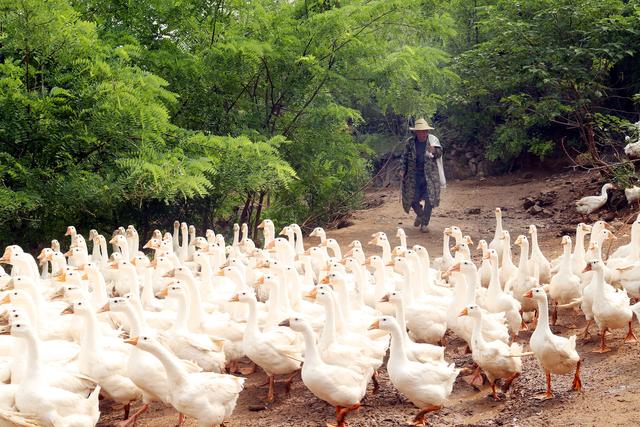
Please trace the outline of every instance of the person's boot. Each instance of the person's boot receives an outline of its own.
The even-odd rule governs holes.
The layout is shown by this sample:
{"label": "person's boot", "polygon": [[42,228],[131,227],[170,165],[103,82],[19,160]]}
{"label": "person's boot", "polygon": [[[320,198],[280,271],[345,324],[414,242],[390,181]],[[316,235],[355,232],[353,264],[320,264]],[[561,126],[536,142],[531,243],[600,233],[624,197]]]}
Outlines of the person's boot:
{"label": "person's boot", "polygon": [[414,227],[419,227],[421,224],[423,220],[423,217],[424,211],[421,205],[418,205],[418,206],[417,210],[414,206],[414,210],[416,214],[416,218],[414,221]]}
{"label": "person's boot", "polygon": [[432,209],[430,205],[428,205],[424,207],[421,217],[420,226],[420,231],[424,233],[428,232],[428,223],[429,225]]}

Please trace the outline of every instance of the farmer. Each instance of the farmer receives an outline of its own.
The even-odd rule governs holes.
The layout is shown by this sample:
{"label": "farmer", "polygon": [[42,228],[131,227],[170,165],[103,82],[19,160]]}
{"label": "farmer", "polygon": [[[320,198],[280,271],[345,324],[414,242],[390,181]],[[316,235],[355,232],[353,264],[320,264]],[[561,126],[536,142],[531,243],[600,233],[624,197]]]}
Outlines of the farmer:
{"label": "farmer", "polygon": [[[437,159],[441,158],[443,150],[436,136],[429,134],[433,129],[424,118],[419,118],[413,127],[408,128],[413,132],[413,136],[406,140],[403,155],[403,162],[401,174],[402,178],[402,199],[403,209],[408,214],[411,207],[417,215],[413,226],[420,227],[420,232],[426,232],[430,220],[432,209],[439,205],[441,184],[444,185],[440,178],[444,176]],[[424,201],[424,207],[420,203]]]}

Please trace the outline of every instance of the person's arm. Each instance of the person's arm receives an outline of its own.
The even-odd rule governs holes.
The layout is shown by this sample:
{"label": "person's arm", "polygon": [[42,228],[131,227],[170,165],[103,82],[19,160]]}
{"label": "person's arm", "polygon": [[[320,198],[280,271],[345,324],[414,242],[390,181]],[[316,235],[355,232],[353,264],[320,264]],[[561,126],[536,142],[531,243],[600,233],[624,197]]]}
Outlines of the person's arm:
{"label": "person's arm", "polygon": [[441,157],[443,153],[443,149],[441,147],[435,146],[430,146],[429,150],[433,156],[433,158],[434,160],[439,158]]}
{"label": "person's arm", "polygon": [[406,143],[404,145],[402,157],[402,163],[400,171],[399,169],[399,174],[402,179],[405,176],[407,168],[408,156],[408,147]]}

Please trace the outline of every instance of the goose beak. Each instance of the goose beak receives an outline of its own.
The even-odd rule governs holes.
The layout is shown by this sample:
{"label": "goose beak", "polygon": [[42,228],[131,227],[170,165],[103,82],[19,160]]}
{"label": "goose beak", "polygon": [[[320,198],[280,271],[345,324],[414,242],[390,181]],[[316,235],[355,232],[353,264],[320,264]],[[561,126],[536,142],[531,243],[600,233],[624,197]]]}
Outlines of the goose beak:
{"label": "goose beak", "polygon": [[325,284],[329,284],[329,276],[325,276],[320,282],[320,283]]}
{"label": "goose beak", "polygon": [[284,327],[290,327],[290,319],[287,319],[279,323],[279,326]]}
{"label": "goose beak", "polygon": [[379,328],[379,321],[375,321],[375,322],[371,324],[368,328],[368,330],[380,329]]}
{"label": "goose beak", "polygon": [[469,312],[468,314],[468,310],[469,309],[465,308],[458,314],[458,317],[467,316],[468,316]]}
{"label": "goose beak", "polygon": [[168,278],[175,277],[175,269],[173,269],[163,274],[162,278]]}
{"label": "goose beak", "polygon": [[533,290],[530,290],[526,292],[523,296],[523,297],[528,298],[532,298],[533,296]]}
{"label": "goose beak", "polygon": [[74,309],[72,305],[69,306],[63,310],[61,314],[64,315],[74,314]]}
{"label": "goose beak", "polygon": [[396,261],[392,260],[384,265],[388,266],[386,267],[391,267],[395,266],[395,262]]}
{"label": "goose beak", "polygon": [[125,343],[130,344],[136,346],[138,343],[139,338],[137,337],[134,337],[124,340]]}
{"label": "goose beak", "polygon": [[10,296],[7,294],[0,302],[0,304],[9,304],[11,301]]}
{"label": "goose beak", "polygon": [[229,301],[230,302],[237,302],[241,301],[239,299],[239,294],[237,294],[233,296]]}
{"label": "goose beak", "polygon": [[263,284],[265,283],[265,279],[264,276],[262,276],[256,280],[256,284]]}
{"label": "goose beak", "polygon": [[275,239],[270,241],[269,242],[266,246],[266,249],[274,249],[275,247]]}
{"label": "goose beak", "polygon": [[168,286],[157,293],[156,294],[157,297],[163,297],[163,298],[168,296]]}
{"label": "goose beak", "polygon": [[605,229],[612,231],[613,231],[613,227],[609,224],[605,222],[604,221],[604,225]]}
{"label": "goose beak", "polygon": [[109,303],[107,303],[96,312],[101,313],[105,312],[110,311],[110,307]]}
{"label": "goose beak", "polygon": [[490,260],[491,257],[489,253],[488,253],[484,255],[483,254],[483,259],[488,260]]}
{"label": "goose beak", "polygon": [[383,302],[388,302],[390,301],[389,296],[388,292],[387,294],[386,294],[378,301],[382,303]]}
{"label": "goose beak", "polygon": [[225,276],[224,269],[219,269],[216,273],[215,275],[218,276]]}
{"label": "goose beak", "polygon": [[448,269],[449,274],[450,273],[453,272],[460,272],[461,270],[461,264],[459,263],[457,263]]}
{"label": "goose beak", "polygon": [[257,228],[262,229],[265,227],[265,223],[263,220],[257,227]]}
{"label": "goose beak", "polygon": [[317,296],[317,288],[313,288],[309,293],[304,296],[307,298],[313,300],[315,300]]}
{"label": "goose beak", "polygon": [[592,267],[591,263],[587,263],[586,267],[583,269],[582,273],[589,272],[587,271],[591,271],[593,270]]}
{"label": "goose beak", "polygon": [[71,250],[68,251],[63,254],[66,257],[71,257],[73,253],[72,252]]}

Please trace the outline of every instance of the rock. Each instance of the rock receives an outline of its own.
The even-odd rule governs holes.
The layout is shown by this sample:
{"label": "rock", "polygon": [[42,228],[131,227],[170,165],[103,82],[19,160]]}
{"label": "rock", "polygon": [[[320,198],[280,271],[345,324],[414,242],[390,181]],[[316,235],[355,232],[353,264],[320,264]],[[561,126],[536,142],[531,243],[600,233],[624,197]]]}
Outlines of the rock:
{"label": "rock", "polygon": [[481,213],[481,208],[479,207],[473,207],[475,208],[470,208],[465,210],[465,214],[472,215],[476,215]]}
{"label": "rock", "polygon": [[555,191],[546,191],[548,192],[543,192],[538,196],[537,201],[541,206],[547,206],[552,205],[556,201],[558,197],[558,193]]}
{"label": "rock", "polygon": [[614,220],[615,218],[615,213],[613,212],[606,212],[602,217],[603,220],[609,222]]}
{"label": "rock", "polygon": [[543,212],[544,209],[540,206],[537,204],[532,205],[527,211],[530,214],[535,216]]}
{"label": "rock", "polygon": [[483,177],[491,175],[495,173],[495,167],[494,163],[489,160],[485,159],[479,162],[477,168],[477,175]]}
{"label": "rock", "polygon": [[533,199],[535,198],[530,197],[526,197],[524,200],[523,207],[526,211],[527,210],[531,207],[536,204],[536,200]]}
{"label": "rock", "polygon": [[609,197],[606,206],[611,210],[617,211],[625,208],[628,204],[623,190],[609,190]]}
{"label": "rock", "polygon": [[555,216],[553,211],[549,209],[543,208],[542,212],[541,213],[541,217],[548,218]]}

